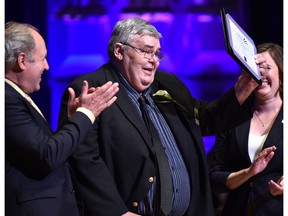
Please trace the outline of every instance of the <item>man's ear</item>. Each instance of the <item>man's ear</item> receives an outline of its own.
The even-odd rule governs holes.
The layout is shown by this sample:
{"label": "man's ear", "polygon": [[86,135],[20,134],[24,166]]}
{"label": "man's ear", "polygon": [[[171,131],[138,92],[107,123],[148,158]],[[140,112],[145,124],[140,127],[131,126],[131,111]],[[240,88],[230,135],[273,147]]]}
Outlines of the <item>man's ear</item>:
{"label": "man's ear", "polygon": [[25,64],[26,57],[25,53],[22,52],[18,54],[17,60],[13,66],[13,69],[11,69],[15,72],[21,72],[26,69],[26,62]]}
{"label": "man's ear", "polygon": [[119,60],[122,60],[123,59],[123,55],[122,44],[118,43],[117,42],[114,48],[114,53],[115,57]]}
{"label": "man's ear", "polygon": [[26,65],[25,61],[27,58],[25,53],[23,52],[19,53],[18,56],[17,61],[19,69],[23,70],[27,67],[24,65]]}

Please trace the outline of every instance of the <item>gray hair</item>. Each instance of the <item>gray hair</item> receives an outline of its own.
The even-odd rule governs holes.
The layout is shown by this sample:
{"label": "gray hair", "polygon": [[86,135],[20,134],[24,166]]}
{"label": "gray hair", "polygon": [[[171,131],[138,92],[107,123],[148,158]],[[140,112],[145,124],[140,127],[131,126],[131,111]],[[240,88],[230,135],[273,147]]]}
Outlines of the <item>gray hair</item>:
{"label": "gray hair", "polygon": [[114,28],[109,41],[108,44],[108,55],[110,59],[114,57],[114,47],[116,43],[127,43],[137,35],[143,36],[144,35],[149,35],[159,39],[163,37],[162,36],[161,34],[153,25],[146,21],[140,18],[127,18],[129,19],[122,20],[117,22]]}
{"label": "gray hair", "polygon": [[5,24],[5,74],[12,69],[17,60],[19,53],[23,52],[28,55],[27,56],[29,61],[33,61],[34,60],[32,54],[32,52],[35,47],[35,42],[33,37],[31,33],[31,29],[35,30],[35,31],[39,32],[39,30],[35,27],[29,24],[25,23],[20,23],[12,21]]}

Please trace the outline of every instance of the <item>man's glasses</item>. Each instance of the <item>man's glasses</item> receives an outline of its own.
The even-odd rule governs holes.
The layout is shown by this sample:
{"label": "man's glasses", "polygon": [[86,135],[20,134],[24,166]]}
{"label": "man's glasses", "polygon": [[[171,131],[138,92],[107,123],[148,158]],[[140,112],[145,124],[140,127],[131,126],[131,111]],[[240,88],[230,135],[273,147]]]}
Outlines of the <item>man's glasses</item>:
{"label": "man's glasses", "polygon": [[159,51],[153,52],[155,51],[150,51],[135,47],[129,44],[125,43],[123,43],[123,45],[133,48],[138,54],[147,59],[150,59],[154,57],[155,55],[158,61],[159,61],[164,57],[164,53],[163,53]]}

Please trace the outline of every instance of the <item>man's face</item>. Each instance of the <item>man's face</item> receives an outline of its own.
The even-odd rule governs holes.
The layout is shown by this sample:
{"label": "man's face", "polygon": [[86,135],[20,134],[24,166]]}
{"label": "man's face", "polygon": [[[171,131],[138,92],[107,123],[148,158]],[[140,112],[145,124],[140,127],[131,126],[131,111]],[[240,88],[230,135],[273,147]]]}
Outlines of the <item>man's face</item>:
{"label": "man's face", "polygon": [[[123,57],[122,64],[123,68],[124,69],[120,70],[122,74],[136,91],[141,92],[148,88],[154,80],[155,72],[159,65],[159,61],[157,55],[161,49],[159,39],[148,35],[144,36],[137,36],[132,39],[127,45],[122,45],[126,47],[125,48],[123,53]],[[148,54],[144,57],[145,52]]]}
{"label": "man's face", "polygon": [[45,43],[43,39],[37,32],[33,30],[32,35],[34,36],[35,44],[35,48],[33,51],[32,55],[34,60],[32,61],[27,58],[25,58],[25,71],[23,76],[24,84],[25,85],[24,89],[26,93],[31,93],[39,90],[40,88],[41,77],[44,71],[48,70],[49,66],[46,58],[47,52]]}

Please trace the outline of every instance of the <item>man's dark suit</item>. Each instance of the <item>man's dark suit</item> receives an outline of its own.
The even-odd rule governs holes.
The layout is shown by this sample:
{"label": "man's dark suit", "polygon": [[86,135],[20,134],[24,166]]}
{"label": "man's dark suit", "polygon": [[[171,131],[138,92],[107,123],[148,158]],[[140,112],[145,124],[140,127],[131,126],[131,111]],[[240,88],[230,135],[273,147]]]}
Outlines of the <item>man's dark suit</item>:
{"label": "man's dark suit", "polygon": [[72,153],[91,127],[91,121],[83,113],[77,112],[74,115],[67,123],[63,131],[52,137],[53,134],[47,122],[26,99],[12,87],[5,82],[5,215],[10,216],[79,216],[77,206],[69,166],[66,161],[69,155]]}
{"label": "man's dark suit", "polygon": [[[94,124],[94,130],[87,138],[86,142],[80,145],[71,159],[71,164],[76,173],[87,208],[86,215],[109,216],[118,216],[129,210],[135,212],[138,205],[147,194],[152,184],[152,177],[156,175],[156,166],[150,140],[144,122],[120,83],[120,90],[117,94],[117,101],[109,108],[103,111]],[[187,108],[190,112],[186,112],[174,103],[156,104],[170,127],[186,164],[191,184],[191,203],[187,215],[213,215],[213,208],[206,161],[206,157],[202,140],[202,133],[210,133],[217,129],[224,129],[235,125],[241,119],[247,119],[247,113],[243,111],[235,97],[233,89],[215,108],[216,103],[208,105],[203,102],[198,102],[191,97],[189,89],[173,74],[157,71],[155,79],[152,85],[153,94],[158,90],[166,90],[178,102]],[[70,85],[75,89],[76,95],[80,93],[82,80],[87,80],[90,86],[98,86],[109,80],[120,82],[111,64],[108,63],[95,72],[81,76]],[[67,91],[63,95],[59,121],[60,125],[65,123],[67,98]],[[194,117],[196,106],[200,113],[204,113],[199,123],[203,126],[202,130],[197,124]],[[220,114],[214,119],[215,112]],[[232,119],[231,112],[235,113]]]}
{"label": "man's dark suit", "polygon": [[[271,179],[276,182],[283,176],[283,107],[282,107],[263,145],[263,149],[275,145],[277,148],[272,159],[264,170],[250,179],[241,186],[234,190],[229,192],[229,198],[224,210],[223,215],[228,216],[232,215],[239,216],[247,215],[245,213],[247,207],[247,202],[253,203],[253,216],[262,216],[270,215],[277,216],[283,215],[283,196],[274,196],[270,193],[268,183]],[[228,192],[226,185],[227,177],[233,172],[241,170],[251,166],[251,161],[248,152],[248,139],[250,127],[250,121],[248,121],[243,124],[228,132],[217,137],[217,141],[213,150],[215,153],[211,164],[210,173],[211,182],[214,189],[219,192]]]}

